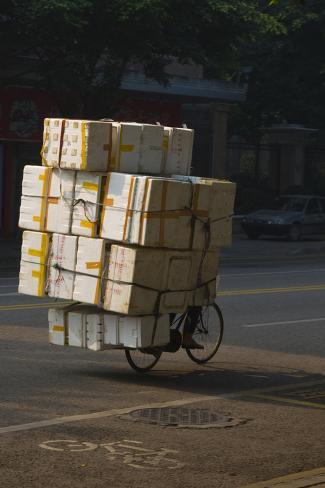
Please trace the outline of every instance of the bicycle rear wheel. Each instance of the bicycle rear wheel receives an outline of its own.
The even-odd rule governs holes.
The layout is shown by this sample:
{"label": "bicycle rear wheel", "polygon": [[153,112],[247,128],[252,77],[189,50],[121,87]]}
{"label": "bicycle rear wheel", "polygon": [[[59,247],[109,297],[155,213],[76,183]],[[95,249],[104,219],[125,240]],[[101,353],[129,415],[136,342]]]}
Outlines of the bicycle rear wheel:
{"label": "bicycle rear wheel", "polygon": [[196,342],[204,347],[204,349],[186,349],[187,354],[191,360],[197,363],[202,364],[210,360],[217,352],[221,343],[223,335],[224,323],[222,313],[219,307],[215,304],[208,305],[210,306],[203,307],[199,317],[193,334],[193,338]]}
{"label": "bicycle rear wheel", "polygon": [[149,350],[151,349],[128,349],[124,351],[129,364],[135,371],[140,372],[146,372],[152,369],[157,363],[162,355],[162,351],[155,349]]}

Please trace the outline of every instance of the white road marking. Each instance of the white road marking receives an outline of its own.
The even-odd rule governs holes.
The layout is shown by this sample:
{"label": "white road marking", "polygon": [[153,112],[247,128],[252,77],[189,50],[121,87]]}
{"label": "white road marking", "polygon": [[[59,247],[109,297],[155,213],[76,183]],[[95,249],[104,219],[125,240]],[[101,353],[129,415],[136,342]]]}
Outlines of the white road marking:
{"label": "white road marking", "polygon": [[238,277],[243,276],[243,277],[264,275],[268,275],[289,274],[302,274],[306,273],[309,274],[317,273],[320,271],[325,271],[325,268],[316,268],[313,270],[298,270],[276,271],[264,272],[248,273],[250,272],[244,273],[236,273],[222,274],[219,276],[223,278],[232,277]]}
{"label": "white road marking", "polygon": [[0,293],[0,297],[5,296],[16,296],[21,295],[17,292],[10,292],[8,293]]}
{"label": "white road marking", "polygon": [[[178,400],[162,403],[152,403],[123,408],[119,409],[115,409],[87,414],[82,414],[56,418],[47,420],[43,420],[29,423],[9,426],[0,428],[0,435],[13,432],[25,431],[45,427],[86,420],[93,420],[126,414],[139,409],[171,407],[175,406],[175,407],[202,401],[214,400],[218,398],[218,396],[211,396],[197,395],[199,396],[191,397],[186,399]],[[224,395],[220,395],[219,397],[224,397]]]}
{"label": "white road marking", "polygon": [[8,285],[0,285],[0,288],[16,288],[17,286],[17,284],[10,285],[6,284]]}
{"label": "white road marking", "polygon": [[267,322],[263,323],[247,324],[242,325],[241,327],[248,328],[260,327],[282,325],[292,325],[296,324],[313,323],[325,321],[325,317],[319,317],[321,318],[317,318],[307,319],[309,318],[303,319],[293,320],[287,321]]}
{"label": "white road marking", "polygon": [[158,403],[151,403],[116,409],[91,413],[89,414],[82,414],[56,418],[47,420],[43,420],[34,422],[9,426],[0,428],[0,435],[15,432],[26,431],[34,429],[75,422],[86,420],[94,420],[127,414],[140,409],[155,408],[174,407],[206,401],[215,401],[219,399],[229,399],[242,397],[259,395],[264,393],[284,391],[301,387],[309,387],[315,385],[321,385],[325,384],[325,379],[321,380],[297,383],[293,383],[276,387],[251,389],[213,395],[198,395],[184,399]]}

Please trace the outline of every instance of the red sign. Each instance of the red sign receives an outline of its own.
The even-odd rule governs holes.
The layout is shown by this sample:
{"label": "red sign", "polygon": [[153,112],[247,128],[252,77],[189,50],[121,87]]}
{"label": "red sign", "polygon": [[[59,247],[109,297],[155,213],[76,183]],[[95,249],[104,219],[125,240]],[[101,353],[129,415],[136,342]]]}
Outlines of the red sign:
{"label": "red sign", "polygon": [[179,102],[168,100],[161,100],[145,98],[126,97],[120,101],[119,107],[120,107],[114,118],[119,121],[130,121],[155,124],[158,121],[161,125],[172,126],[179,126],[181,122],[181,105]]}
{"label": "red sign", "polygon": [[42,139],[43,125],[43,121],[45,117],[57,115],[57,108],[52,98],[46,93],[35,89],[20,87],[8,87],[0,90],[0,139],[13,140],[25,140],[38,141]]}

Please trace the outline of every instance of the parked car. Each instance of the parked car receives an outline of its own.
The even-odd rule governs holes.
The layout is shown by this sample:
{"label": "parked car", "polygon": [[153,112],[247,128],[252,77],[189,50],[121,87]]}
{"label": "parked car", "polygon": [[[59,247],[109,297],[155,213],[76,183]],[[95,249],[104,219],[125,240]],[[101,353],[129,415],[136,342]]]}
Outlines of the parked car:
{"label": "parked car", "polygon": [[309,195],[283,195],[276,199],[271,209],[264,209],[248,214],[242,219],[241,224],[249,239],[257,239],[260,235],[282,236],[286,236],[293,241],[297,241],[302,235],[321,234],[325,233],[325,198]]}

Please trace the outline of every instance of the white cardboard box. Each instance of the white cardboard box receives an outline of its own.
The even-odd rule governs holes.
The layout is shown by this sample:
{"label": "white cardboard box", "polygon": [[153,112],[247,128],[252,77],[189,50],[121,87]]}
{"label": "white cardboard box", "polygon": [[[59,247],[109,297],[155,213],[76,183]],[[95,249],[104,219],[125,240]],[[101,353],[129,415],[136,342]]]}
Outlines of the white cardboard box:
{"label": "white cardboard box", "polygon": [[152,247],[189,248],[192,228],[191,223],[191,213],[189,209],[191,198],[191,184],[164,178],[128,175],[111,173],[106,188],[101,221],[101,237],[112,240]]}
{"label": "white cardboard box", "polygon": [[26,261],[38,264],[47,265],[49,252],[50,235],[46,233],[36,232],[26,230],[23,233],[22,238],[22,242],[21,257],[22,261]]}
{"label": "white cardboard box", "polygon": [[72,299],[73,295],[75,276],[75,272],[78,237],[58,234],[53,234],[52,239],[52,243],[49,262],[49,271],[47,288],[49,296],[57,298]]}
{"label": "white cardboard box", "polygon": [[50,266],[64,269],[70,271],[75,271],[77,254],[78,238],[77,236],[58,234],[55,233],[52,235],[52,239],[50,255]]}
{"label": "white cardboard box", "polygon": [[20,264],[19,283],[18,292],[21,293],[41,297],[46,295],[47,270],[47,266],[39,263],[23,261],[23,259]]}
{"label": "white cardboard box", "polygon": [[78,246],[76,268],[76,272],[97,277],[101,277],[103,272],[107,271],[108,266],[109,252],[109,246],[104,239],[83,237],[81,236],[78,240]]}
{"label": "white cardboard box", "polygon": [[90,349],[94,351],[98,351],[112,347],[117,347],[138,348],[163,345],[167,344],[170,339],[170,324],[168,315],[161,315],[157,319],[153,316],[139,317],[122,316],[114,314],[106,313],[94,307],[80,306],[68,307],[53,308],[49,310],[49,339],[52,344],[62,345],[66,345]]}
{"label": "white cardboard box", "polygon": [[23,173],[22,188],[22,195],[29,196],[47,197],[49,188],[49,184],[51,175],[51,168],[47,168],[43,166],[29,165],[25,165]]}
{"label": "white cardboard box", "polygon": [[75,276],[74,286],[73,293],[73,300],[89,304],[97,305],[101,305],[102,301],[102,297],[104,293],[104,286],[106,286],[106,282],[100,277],[93,276],[82,274],[77,273]]}
{"label": "white cardboard box", "polygon": [[140,148],[142,131],[142,125],[135,123],[119,123],[113,122],[112,149],[113,147],[111,162],[109,166],[109,171],[116,171],[122,173],[139,173]]}
{"label": "white cardboard box", "polygon": [[49,342],[52,344],[64,346],[67,342],[66,315],[67,313],[65,308],[50,308],[48,311],[49,333]]}
{"label": "white cardboard box", "polygon": [[40,197],[35,197],[22,195],[21,200],[19,220],[19,227],[24,229],[28,229],[38,231],[44,231],[45,222],[47,199]]}
{"label": "white cardboard box", "polygon": [[87,315],[80,311],[72,311],[68,313],[68,345],[72,346],[85,348],[87,345],[87,331],[86,327],[87,319]]}
{"label": "white cardboard box", "polygon": [[172,174],[189,175],[191,168],[194,133],[193,129],[164,127],[164,143],[165,159],[164,174]]}
{"label": "white cardboard box", "polygon": [[94,237],[98,235],[99,226],[100,204],[103,190],[106,180],[106,174],[98,173],[77,172],[75,191],[75,200],[73,208],[72,225],[72,233],[76,235],[81,235],[89,237]]}
{"label": "white cardboard box", "polygon": [[71,230],[72,212],[73,207],[76,172],[74,171],[57,169],[53,169],[51,176],[49,190],[49,195],[47,200],[46,223],[46,230],[50,232],[59,232],[62,234],[69,234]]}
{"label": "white cardboard box", "polygon": [[88,171],[107,171],[111,157],[112,141],[112,124],[107,122],[80,120],[56,119],[45,119],[44,124],[43,144],[42,153],[42,164],[46,166],[58,167],[69,169]]}
{"label": "white cardboard box", "polygon": [[119,320],[119,340],[125,347],[134,348],[140,348],[158,346],[168,344],[170,340],[170,324],[168,315],[162,315],[157,318],[151,316],[134,318],[136,317],[121,317]]}

